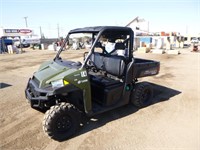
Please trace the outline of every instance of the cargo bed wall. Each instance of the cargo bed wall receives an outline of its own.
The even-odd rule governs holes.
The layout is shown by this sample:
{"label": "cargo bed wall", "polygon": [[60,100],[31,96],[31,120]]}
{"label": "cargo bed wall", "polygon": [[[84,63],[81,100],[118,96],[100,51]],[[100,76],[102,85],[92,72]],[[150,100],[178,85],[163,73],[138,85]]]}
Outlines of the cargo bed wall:
{"label": "cargo bed wall", "polygon": [[156,61],[143,59],[137,58],[134,59],[133,72],[133,78],[139,78],[149,76],[155,75],[159,73],[160,65],[160,63]]}

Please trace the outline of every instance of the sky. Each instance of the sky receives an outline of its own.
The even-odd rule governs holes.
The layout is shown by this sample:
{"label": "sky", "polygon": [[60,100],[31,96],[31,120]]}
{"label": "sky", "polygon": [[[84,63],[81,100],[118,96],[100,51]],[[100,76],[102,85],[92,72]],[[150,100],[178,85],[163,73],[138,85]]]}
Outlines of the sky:
{"label": "sky", "polygon": [[158,32],[162,31],[171,32],[169,31],[179,32],[182,34],[190,33],[188,34],[200,34],[200,0],[0,0],[0,27],[12,29],[19,28],[26,28],[26,23],[24,17],[27,17],[27,22],[28,28],[34,30],[34,33],[40,35],[40,28],[45,37],[58,37],[58,27],[59,29],[59,36],[66,36],[68,31],[72,29],[77,28],[89,26],[94,26],[111,25],[124,26],[126,25],[137,16],[143,18],[149,22],[149,32]]}

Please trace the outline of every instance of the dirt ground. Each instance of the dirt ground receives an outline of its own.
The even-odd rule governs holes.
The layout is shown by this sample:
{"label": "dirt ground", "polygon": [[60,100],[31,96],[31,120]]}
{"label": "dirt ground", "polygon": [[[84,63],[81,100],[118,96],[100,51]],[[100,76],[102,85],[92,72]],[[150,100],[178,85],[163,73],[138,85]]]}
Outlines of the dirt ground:
{"label": "dirt ground", "polygon": [[[155,91],[155,96],[153,100],[153,104],[149,106],[139,110],[132,105],[128,105],[106,113],[97,116],[80,129],[78,133],[72,138],[63,142],[59,142],[49,139],[43,132],[42,127],[43,113],[37,111],[32,109],[27,102],[24,95],[24,90],[28,80],[37,69],[41,63],[52,58],[56,55],[54,51],[40,50],[27,50],[22,54],[4,54],[0,55],[0,132],[0,150],[35,150],[39,149],[46,150],[74,150],[78,149],[83,150],[113,150],[154,149],[158,150],[167,149],[200,150],[200,53],[196,53],[190,52],[190,49],[180,49],[181,55],[155,54],[149,53],[145,54],[135,53],[135,56],[143,58],[157,60],[161,62],[161,69],[159,75],[152,77],[141,78],[140,80],[151,82]],[[81,55],[81,51],[69,51],[68,57],[78,61]]]}

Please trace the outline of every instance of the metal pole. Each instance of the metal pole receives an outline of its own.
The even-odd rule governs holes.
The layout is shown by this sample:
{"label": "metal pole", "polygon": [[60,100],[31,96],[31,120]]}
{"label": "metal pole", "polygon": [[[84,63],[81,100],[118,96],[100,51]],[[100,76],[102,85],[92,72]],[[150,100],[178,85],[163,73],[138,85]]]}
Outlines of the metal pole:
{"label": "metal pole", "polygon": [[186,25],[186,33],[188,36],[188,25]]}
{"label": "metal pole", "polygon": [[42,29],[40,25],[40,34],[42,40]]}
{"label": "metal pole", "polygon": [[58,34],[58,38],[60,38],[60,33],[59,28],[59,24],[57,24]]}
{"label": "metal pole", "polygon": [[26,27],[28,27],[27,18],[29,17],[26,16],[25,18],[24,16]]}
{"label": "metal pole", "polygon": [[20,51],[21,49],[20,53],[24,52],[23,51],[21,39],[20,35],[19,37],[20,45]]}

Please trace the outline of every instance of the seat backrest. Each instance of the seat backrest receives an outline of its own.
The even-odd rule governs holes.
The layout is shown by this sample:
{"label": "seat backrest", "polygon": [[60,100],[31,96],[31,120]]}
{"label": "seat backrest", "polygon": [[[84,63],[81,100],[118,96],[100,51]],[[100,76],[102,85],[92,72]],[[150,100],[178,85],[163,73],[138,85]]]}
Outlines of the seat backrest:
{"label": "seat backrest", "polygon": [[97,68],[95,69],[103,70],[103,58],[102,54],[98,53],[99,52],[95,52],[91,55],[91,59],[94,64],[93,65]]}
{"label": "seat backrest", "polygon": [[124,50],[125,48],[125,47],[124,43],[116,43],[115,46],[115,50]]}
{"label": "seat backrest", "polygon": [[96,68],[97,69],[105,71],[110,74],[118,77],[122,77],[124,75],[125,67],[125,60],[124,60],[125,58],[121,56],[112,55],[110,56],[106,56],[100,53],[95,52],[91,55],[91,59],[94,64],[93,64]]}
{"label": "seat backrest", "polygon": [[123,57],[119,56],[111,56],[109,57],[105,57],[104,60],[104,68],[106,72],[110,74],[118,77],[122,77],[124,75],[125,69],[125,62]]}

